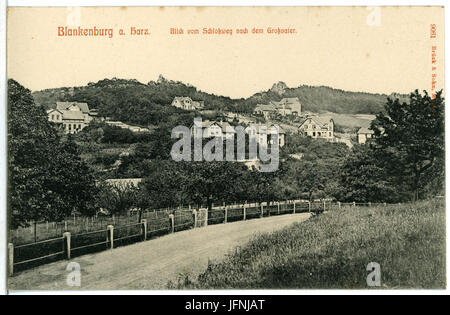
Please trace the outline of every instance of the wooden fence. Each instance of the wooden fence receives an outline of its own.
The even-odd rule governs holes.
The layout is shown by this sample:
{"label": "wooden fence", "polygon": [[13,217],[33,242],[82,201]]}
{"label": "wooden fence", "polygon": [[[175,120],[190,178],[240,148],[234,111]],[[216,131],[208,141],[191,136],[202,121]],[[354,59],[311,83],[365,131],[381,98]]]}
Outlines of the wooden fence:
{"label": "wooden fence", "polygon": [[[118,224],[107,224],[95,230],[86,231],[81,233],[75,233],[65,230],[58,236],[36,242],[18,245],[13,243],[8,243],[8,262],[9,274],[13,275],[15,271],[20,271],[58,260],[69,259],[86,254],[93,253],[151,239],[159,236],[184,230],[202,227],[215,224],[223,224],[231,222],[287,214],[293,214],[305,212],[318,213],[325,211],[331,211],[346,207],[377,206],[386,206],[386,203],[350,203],[323,201],[311,202],[299,200],[289,200],[280,202],[225,205],[214,207],[209,211],[205,208],[197,210],[181,209],[174,211],[167,210],[159,211],[151,211],[143,213],[141,222]],[[104,221],[108,223],[113,223],[114,221]]]}

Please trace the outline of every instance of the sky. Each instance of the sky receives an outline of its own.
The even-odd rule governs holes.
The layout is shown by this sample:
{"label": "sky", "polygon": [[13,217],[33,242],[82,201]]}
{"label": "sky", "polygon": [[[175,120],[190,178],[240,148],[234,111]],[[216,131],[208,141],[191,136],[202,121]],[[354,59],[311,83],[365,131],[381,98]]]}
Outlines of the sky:
{"label": "sky", "polygon": [[[415,89],[431,91],[432,73],[436,73],[436,89],[444,87],[444,9],[439,7],[386,7],[369,9],[364,7],[278,7],[242,8],[186,7],[178,8],[162,7],[42,8],[13,7],[8,9],[7,26],[7,72],[9,78],[13,78],[32,91],[65,86],[79,86],[106,78],[136,79],[144,83],[157,79],[160,74],[169,79],[191,84],[203,91],[236,98],[247,97],[257,92],[269,89],[275,82],[284,81],[290,88],[301,85],[328,86],[345,90],[378,93],[408,93]],[[80,37],[58,36],[58,27],[113,28],[113,37]],[[201,34],[203,28],[233,29],[233,35]],[[294,28],[291,34],[267,34],[268,28]],[[149,35],[130,35],[131,27],[149,29]],[[184,35],[170,35],[170,28],[183,28]],[[186,35],[188,29],[200,29],[199,35]],[[436,25],[436,38],[430,38],[431,24]],[[432,46],[436,46],[436,63],[432,64]],[[252,34],[252,28],[264,29],[264,34]],[[249,34],[236,34],[236,28],[248,30]],[[127,35],[118,35],[121,28]]]}

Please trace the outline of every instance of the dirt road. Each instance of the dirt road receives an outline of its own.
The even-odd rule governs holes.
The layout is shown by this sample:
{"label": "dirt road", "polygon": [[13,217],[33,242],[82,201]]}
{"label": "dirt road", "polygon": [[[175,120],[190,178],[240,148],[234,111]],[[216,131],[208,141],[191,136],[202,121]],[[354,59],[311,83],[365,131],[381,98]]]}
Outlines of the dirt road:
{"label": "dirt road", "polygon": [[72,260],[81,266],[81,287],[68,287],[66,279],[70,272],[65,270],[70,261],[60,261],[20,273],[10,278],[8,282],[10,290],[63,290],[78,289],[89,290],[100,289],[105,290],[130,289],[166,289],[169,281],[176,283],[180,275],[189,275],[189,279],[196,279],[199,273],[203,272],[208,264],[208,260],[219,260],[236,247],[243,245],[255,235],[280,229],[295,222],[300,222],[309,218],[309,213],[286,215],[210,226],[176,233],[155,239],[95,254],[78,257]]}

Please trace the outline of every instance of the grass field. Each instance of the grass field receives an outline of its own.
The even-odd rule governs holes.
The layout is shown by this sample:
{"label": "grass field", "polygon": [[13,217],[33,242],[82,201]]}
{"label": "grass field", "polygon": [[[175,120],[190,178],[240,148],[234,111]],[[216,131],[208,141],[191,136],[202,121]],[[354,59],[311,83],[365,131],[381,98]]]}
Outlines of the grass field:
{"label": "grass field", "polygon": [[201,289],[251,289],[285,288],[300,289],[307,288],[340,289],[358,289],[367,288],[366,278],[369,273],[365,267],[371,262],[379,263],[381,268],[381,288],[389,289],[412,288],[434,289],[445,288],[445,213],[443,200],[432,200],[410,204],[382,207],[345,207],[316,216],[305,222],[293,225],[282,230],[256,237],[245,246],[228,255],[220,262],[210,263],[207,269],[196,279],[186,281],[185,287]]}

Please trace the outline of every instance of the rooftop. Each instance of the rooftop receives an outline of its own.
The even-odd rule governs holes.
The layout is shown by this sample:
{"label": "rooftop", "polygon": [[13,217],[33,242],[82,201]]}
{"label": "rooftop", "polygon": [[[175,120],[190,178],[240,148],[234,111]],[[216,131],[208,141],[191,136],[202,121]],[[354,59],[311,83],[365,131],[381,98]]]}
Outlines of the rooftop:
{"label": "rooftop", "polygon": [[89,113],[89,108],[87,103],[79,102],[56,102],[56,109],[61,110],[67,110],[70,106],[74,105],[78,106],[83,113]]}

